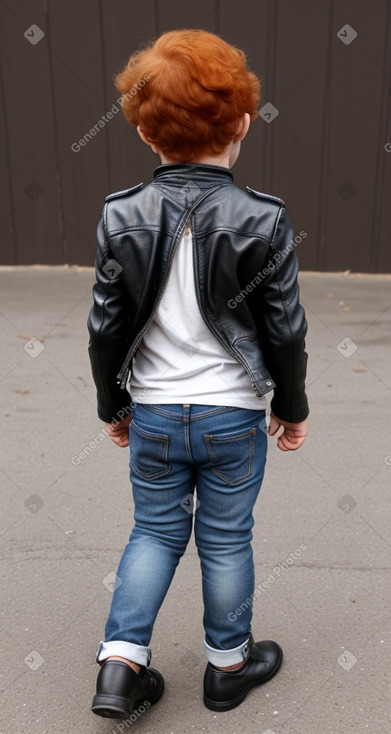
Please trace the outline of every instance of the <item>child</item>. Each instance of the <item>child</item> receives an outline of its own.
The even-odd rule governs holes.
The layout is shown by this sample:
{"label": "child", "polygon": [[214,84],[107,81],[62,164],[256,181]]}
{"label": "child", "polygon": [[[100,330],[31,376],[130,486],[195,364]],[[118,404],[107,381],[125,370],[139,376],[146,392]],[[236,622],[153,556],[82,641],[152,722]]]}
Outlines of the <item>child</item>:
{"label": "child", "polygon": [[[214,711],[227,711],[241,704],[251,688],[272,679],[282,664],[282,649],[273,641],[255,642],[251,633],[254,574],[252,547],[253,508],[261,487],[266,459],[267,437],[284,427],[277,444],[283,452],[298,449],[307,435],[305,316],[299,300],[293,232],[282,200],[248,189],[244,191],[234,185],[231,171],[260,100],[260,81],[246,67],[245,54],[216,36],[198,29],[167,32],[145,49],[133,55],[115,80],[126,118],[161,160],[152,182],[107,197],[99,227],[93,306],[89,318],[89,351],[98,400],[98,413],[118,447],[130,446],[130,473],[134,502],[134,526],[120,563],[110,612],[96,661],[101,665],[92,710],[100,716],[124,718],[159,700],[165,686],[161,674],[150,666],[150,643],[154,622],[193,529],[201,565],[204,608],[205,652],[208,661],[204,679],[204,704]],[[265,427],[266,394],[273,390],[270,428]]]}

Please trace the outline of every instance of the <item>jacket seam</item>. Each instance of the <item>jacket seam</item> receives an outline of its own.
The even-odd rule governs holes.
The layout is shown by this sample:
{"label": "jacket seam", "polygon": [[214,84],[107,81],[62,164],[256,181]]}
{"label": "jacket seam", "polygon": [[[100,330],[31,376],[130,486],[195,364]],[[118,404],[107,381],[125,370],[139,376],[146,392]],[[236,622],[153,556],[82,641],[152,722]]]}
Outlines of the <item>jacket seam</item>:
{"label": "jacket seam", "polygon": [[[163,196],[163,194],[159,187],[158,182],[154,181],[149,185],[157,190],[162,198],[166,198],[165,197],[179,209],[182,208],[178,205],[178,201],[173,198],[165,191]],[[181,190],[185,184],[183,183],[181,187],[178,185],[179,190]],[[162,183],[161,181],[160,184]]]}
{"label": "jacket seam", "polygon": [[[290,405],[290,416],[292,419],[293,411],[293,400],[295,368],[294,364],[295,348],[292,331],[290,315],[285,296],[285,292],[282,286],[280,275],[280,267],[278,261],[276,264],[276,279],[280,293],[281,301],[282,302],[291,340],[291,381],[290,390],[291,394]],[[280,221],[284,207],[280,207],[276,221],[276,224],[270,246],[274,253],[274,243]]]}
{"label": "jacket seam", "polygon": [[[107,239],[111,239],[111,238],[123,233],[131,231],[145,231],[143,230],[162,232],[161,228],[157,225],[134,225],[129,227],[124,228],[122,227],[118,229],[111,229],[110,232],[107,232]],[[170,234],[174,234],[175,230],[166,229],[165,231]]]}
{"label": "jacket seam", "polygon": [[238,337],[232,344],[233,346],[242,342],[251,341],[256,341],[257,337],[257,331],[256,329],[252,332],[251,336],[245,337]]}
{"label": "jacket seam", "polygon": [[[204,181],[198,181],[196,185],[201,191],[218,186],[220,188],[230,186],[235,186],[233,180],[225,181],[218,181],[216,178],[213,183],[209,180],[205,179],[205,185],[203,185]],[[177,188],[180,190],[184,187],[187,182],[192,180],[190,174],[188,179],[182,183],[168,182],[156,179],[152,181],[150,185],[155,187],[164,186]],[[174,198],[173,202],[177,204],[178,203]],[[169,196],[166,198],[170,198]]]}
{"label": "jacket seam", "polygon": [[[105,399],[108,413],[110,413],[110,404],[103,375],[101,357],[101,335],[104,319],[104,310],[106,301],[108,297],[107,293],[101,305],[100,312],[101,310],[100,323],[98,333],[98,358],[100,378],[103,386],[103,392]],[[105,256],[108,254],[109,248],[107,242],[107,212],[108,202],[104,204],[103,218],[104,249],[101,255]],[[108,288],[112,282],[109,279]]]}
{"label": "jacket seam", "polygon": [[245,230],[237,228],[225,226],[217,227],[211,229],[206,229],[198,230],[197,234],[199,235],[212,234],[216,232],[230,232],[244,236],[251,236],[255,237],[259,239],[266,244],[269,245],[270,239],[257,232],[249,230]]}

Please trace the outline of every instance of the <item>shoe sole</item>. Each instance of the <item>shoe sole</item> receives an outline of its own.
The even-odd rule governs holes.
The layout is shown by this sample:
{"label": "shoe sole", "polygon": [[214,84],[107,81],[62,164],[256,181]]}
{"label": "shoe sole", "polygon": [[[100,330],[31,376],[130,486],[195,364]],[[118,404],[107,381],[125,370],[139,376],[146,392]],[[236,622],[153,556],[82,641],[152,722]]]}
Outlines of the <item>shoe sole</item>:
{"label": "shoe sole", "polygon": [[147,702],[152,706],[162,697],[164,690],[164,680],[162,675],[156,670],[151,668],[159,681],[160,685],[156,693],[153,697],[141,699],[136,699],[130,707],[131,700],[105,694],[94,695],[91,711],[97,715],[105,718],[126,719],[132,715],[139,708]]}
{"label": "shoe sole", "polygon": [[277,674],[281,667],[283,658],[283,653],[281,648],[279,646],[280,655],[276,666],[268,676],[259,682],[256,681],[250,685],[235,698],[224,702],[215,701],[208,698],[204,693],[204,705],[209,709],[216,712],[225,712],[233,709],[240,705],[244,701],[248,694],[252,689],[268,682]]}

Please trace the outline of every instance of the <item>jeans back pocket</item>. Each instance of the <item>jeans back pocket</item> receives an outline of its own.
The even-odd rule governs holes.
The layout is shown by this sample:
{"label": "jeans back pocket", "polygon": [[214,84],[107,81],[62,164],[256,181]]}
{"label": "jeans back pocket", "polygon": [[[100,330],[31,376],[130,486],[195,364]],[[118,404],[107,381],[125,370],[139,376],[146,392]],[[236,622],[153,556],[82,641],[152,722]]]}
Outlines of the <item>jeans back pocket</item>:
{"label": "jeans back pocket", "polygon": [[253,470],[253,462],[255,450],[256,434],[257,429],[254,427],[249,430],[240,434],[228,436],[221,436],[205,435],[204,438],[211,463],[211,468],[213,473],[231,486],[237,485],[252,476]]}
{"label": "jeans back pocket", "polygon": [[141,476],[148,480],[157,479],[166,475],[171,471],[171,466],[168,461],[169,436],[165,434],[159,434],[150,432],[143,429],[136,425],[133,419],[130,425],[130,450],[131,458],[135,471]]}

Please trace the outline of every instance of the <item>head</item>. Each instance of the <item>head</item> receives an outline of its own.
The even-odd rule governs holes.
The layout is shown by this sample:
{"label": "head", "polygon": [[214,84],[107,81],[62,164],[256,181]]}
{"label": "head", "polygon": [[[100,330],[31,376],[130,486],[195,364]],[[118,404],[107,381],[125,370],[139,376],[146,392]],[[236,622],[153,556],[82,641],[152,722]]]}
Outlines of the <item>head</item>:
{"label": "head", "polygon": [[115,86],[122,94],[122,106],[125,117],[131,125],[136,126],[141,137],[161,158],[163,162],[220,162],[225,161],[231,167],[239,154],[241,140],[246,136],[250,121],[258,117],[257,109],[260,99],[260,81],[247,67],[244,53],[215,35],[198,29],[190,29],[166,32],[145,48],[131,56],[122,71],[115,76]]}

